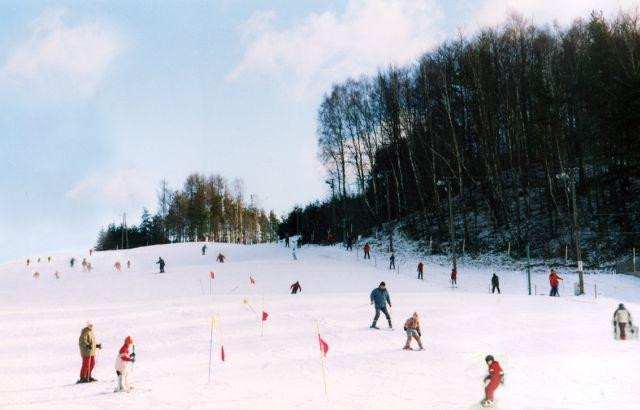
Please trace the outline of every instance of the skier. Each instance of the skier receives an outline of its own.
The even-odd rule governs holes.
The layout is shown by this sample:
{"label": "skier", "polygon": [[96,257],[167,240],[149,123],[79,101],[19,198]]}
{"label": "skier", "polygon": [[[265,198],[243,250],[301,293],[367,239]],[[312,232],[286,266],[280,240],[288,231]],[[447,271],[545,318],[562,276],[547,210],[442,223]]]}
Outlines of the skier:
{"label": "skier", "polygon": [[41,259],[39,256],[37,259],[37,263],[40,263]]}
{"label": "skier", "polygon": [[301,286],[299,283],[299,281],[296,281],[295,283],[290,286],[291,292],[291,294],[296,294],[297,292],[302,290]]}
{"label": "skier", "polygon": [[49,255],[48,260],[49,264],[51,262],[51,258]]}
{"label": "skier", "polygon": [[370,247],[369,243],[366,243],[364,247],[364,259],[370,259]]}
{"label": "skier", "polygon": [[379,286],[372,291],[370,295],[371,304],[373,305],[375,302],[375,316],[372,325],[369,327],[372,328],[379,329],[376,325],[378,319],[381,311],[384,313],[389,325],[389,328],[392,329],[392,325],[391,318],[387,309],[386,304],[388,303],[391,308],[391,303],[390,299],[386,286],[385,282],[381,282]]}
{"label": "skier", "polygon": [[353,239],[351,235],[349,234],[347,237],[346,249],[352,251],[353,249],[352,244],[353,246]]}
{"label": "skier", "polygon": [[494,293],[497,288],[497,290],[500,295],[499,281],[499,277],[494,272],[491,280],[492,290],[492,294]]}
{"label": "skier", "polygon": [[292,249],[292,257],[294,261],[297,261],[296,248],[295,244]]}
{"label": "skier", "polygon": [[156,263],[157,264],[159,264],[160,272],[158,273],[164,273],[165,262],[160,256],[159,259]]}
{"label": "skier", "polygon": [[220,252],[216,259],[218,262],[223,263],[224,263],[225,259],[225,256],[221,253]]}
{"label": "skier", "polygon": [[422,262],[419,262],[418,266],[417,264],[418,279],[419,279],[423,280],[423,268],[424,266]]}
{"label": "skier", "polygon": [[390,263],[389,268],[390,270],[395,269],[395,257],[393,253],[392,253],[389,259]]}
{"label": "skier", "polygon": [[60,274],[58,270],[57,269],[54,273],[55,278],[58,279],[60,278]]}
{"label": "skier", "polygon": [[97,349],[101,349],[102,348],[101,344],[97,344],[95,336],[93,332],[93,324],[91,321],[87,321],[86,327],[82,329],[79,339],[79,347],[82,360],[82,365],[80,373],[80,378],[76,383],[85,383],[98,381],[91,376],[91,374],[95,364],[95,357]]}
{"label": "skier", "polygon": [[485,385],[485,399],[480,402],[483,407],[492,407],[494,404],[494,393],[497,388],[499,384],[504,384],[504,374],[499,362],[495,361],[493,355],[488,355],[485,359],[488,366],[489,374],[485,377],[484,381]]}
{"label": "skier", "polygon": [[334,244],[334,237],[332,233],[330,231],[328,234],[328,242],[330,246],[333,246]]}
{"label": "skier", "polygon": [[129,391],[132,387],[129,383],[129,376],[132,364],[135,362],[135,346],[130,354],[129,347],[134,345],[134,341],[130,336],[126,336],[123,346],[120,349],[115,362],[115,368],[118,379],[118,385],[114,392]]}
{"label": "skier", "polygon": [[633,327],[632,320],[630,312],[626,309],[622,303],[620,303],[619,306],[614,313],[613,318],[614,332],[616,332],[616,327],[620,328],[619,329],[619,340],[626,340],[626,332],[625,332],[627,324],[629,325],[629,329],[633,334]]}
{"label": "skier", "polygon": [[205,255],[206,253],[206,251],[207,247],[205,243],[202,247],[202,255]]}
{"label": "skier", "polygon": [[73,256],[70,260],[70,267],[73,268],[75,263],[75,259]]}
{"label": "skier", "polygon": [[83,269],[83,271],[87,271],[88,262],[87,262],[86,258],[83,258],[83,260],[81,264]]}
{"label": "skier", "polygon": [[457,271],[454,267],[451,271],[451,281],[452,287],[457,287]]}
{"label": "skier", "polygon": [[121,263],[118,261],[116,261],[114,265],[114,268],[119,271],[121,270]]}
{"label": "skier", "polygon": [[127,269],[130,269],[131,265],[131,263],[129,259],[127,262]]}
{"label": "skier", "polygon": [[30,259],[27,259],[26,261],[26,265],[29,266],[30,264]]}
{"label": "skier", "polygon": [[40,273],[36,271],[37,272],[34,272],[33,276],[35,279],[39,279],[40,275]]}
{"label": "skier", "polygon": [[417,312],[414,312],[412,316],[405,322],[404,329],[407,335],[405,346],[402,348],[405,350],[413,350],[410,345],[413,337],[417,341],[419,346],[419,350],[424,350],[421,340],[421,334],[419,321]]}
{"label": "skier", "polygon": [[554,271],[556,270],[551,269],[551,272],[549,276],[549,280],[551,288],[550,295],[550,296],[554,296],[559,297],[558,288],[559,284],[559,280],[564,280]]}
{"label": "skier", "polygon": [[92,256],[93,250],[94,249],[89,249],[89,255]]}
{"label": "skier", "polygon": [[288,232],[285,237],[285,247],[290,247],[290,240]]}

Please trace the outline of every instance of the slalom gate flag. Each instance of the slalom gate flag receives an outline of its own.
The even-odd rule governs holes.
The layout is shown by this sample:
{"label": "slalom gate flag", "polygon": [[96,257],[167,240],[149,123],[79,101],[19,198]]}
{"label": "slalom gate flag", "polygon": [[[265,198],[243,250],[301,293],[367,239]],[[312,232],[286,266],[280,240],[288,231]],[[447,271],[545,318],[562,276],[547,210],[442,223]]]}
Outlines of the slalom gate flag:
{"label": "slalom gate flag", "polygon": [[250,284],[253,284],[251,285],[255,284],[255,281],[253,277],[251,275],[250,277]]}
{"label": "slalom gate flag", "polygon": [[214,275],[215,276],[213,271],[210,271],[210,278],[213,279],[214,279]]}
{"label": "slalom gate flag", "polygon": [[221,346],[221,360],[224,361],[225,361],[225,355],[224,346]]}
{"label": "slalom gate flag", "polygon": [[329,349],[329,345],[323,340],[319,334],[318,335],[320,349],[324,356],[326,357],[327,353]]}
{"label": "slalom gate flag", "polygon": [[262,321],[266,321],[268,317],[268,313],[264,311],[262,313]]}

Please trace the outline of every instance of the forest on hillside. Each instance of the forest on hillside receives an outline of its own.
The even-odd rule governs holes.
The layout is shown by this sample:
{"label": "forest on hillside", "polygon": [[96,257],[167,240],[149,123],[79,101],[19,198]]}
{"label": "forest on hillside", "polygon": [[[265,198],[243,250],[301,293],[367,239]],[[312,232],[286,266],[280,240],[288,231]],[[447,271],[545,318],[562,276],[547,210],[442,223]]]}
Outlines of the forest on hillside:
{"label": "forest on hillside", "polygon": [[323,242],[331,230],[339,240],[351,235],[381,234],[399,226],[411,237],[431,244],[431,252],[447,253],[453,225],[456,247],[472,252],[511,249],[512,254],[522,256],[528,243],[534,256],[560,258],[568,247],[569,259],[576,259],[576,241],[581,245],[584,259],[593,263],[629,252],[640,244],[640,21],[637,11],[607,19],[597,12],[566,27],[537,26],[515,15],[499,27],[484,29],[470,39],[462,37],[445,43],[404,67],[391,66],[372,75],[335,83],[325,95],[318,110],[317,127],[319,156],[326,169],[330,198],[294,208],[284,220],[279,233],[301,233],[306,242]]}
{"label": "forest on hillside", "polygon": [[127,226],[123,223],[113,223],[100,231],[96,246],[96,250],[108,250],[184,241],[203,241],[255,243],[268,242],[276,239],[278,222],[273,210],[268,214],[259,208],[253,195],[247,200],[242,180],[235,179],[231,185],[220,175],[205,176],[200,174],[192,174],[187,177],[182,190],[171,190],[166,181],[162,181],[158,190],[158,212],[153,216],[145,208],[139,225]]}

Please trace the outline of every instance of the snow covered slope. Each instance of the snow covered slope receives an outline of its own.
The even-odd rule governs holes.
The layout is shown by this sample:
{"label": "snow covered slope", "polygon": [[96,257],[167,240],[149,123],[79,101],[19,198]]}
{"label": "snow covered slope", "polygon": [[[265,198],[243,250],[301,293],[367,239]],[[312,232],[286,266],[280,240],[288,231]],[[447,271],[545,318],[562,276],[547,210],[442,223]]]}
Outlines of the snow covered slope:
{"label": "snow covered slope", "polygon": [[[490,295],[488,287],[493,269],[459,268],[459,289],[448,287],[448,267],[425,263],[425,281],[415,280],[413,261],[406,261],[399,272],[383,269],[383,255],[366,262],[338,248],[308,247],[297,250],[298,261],[292,261],[290,250],[273,244],[253,246],[210,244],[206,257],[200,254],[201,243],[187,243],[72,256],[89,259],[95,268],[91,273],[69,267],[70,254],[58,254],[26,268],[24,261],[0,265],[0,408],[5,409],[212,409],[340,409],[471,409],[483,396],[482,379],[486,373],[485,354],[493,354],[506,372],[506,382],[496,393],[497,409],[638,409],[640,402],[640,342],[613,340],[611,318],[617,303],[623,301],[640,322],[640,280],[610,275],[587,275],[587,290],[597,283],[599,296],[570,297],[572,277],[567,274],[560,298],[527,295],[526,276],[520,272],[499,272],[503,295]],[[77,339],[87,319],[92,319],[98,341],[103,344],[94,374],[99,383],[75,385],[80,365]],[[114,394],[114,359],[126,335],[135,338],[137,358],[133,371],[134,392]],[[373,314],[368,295],[383,279],[387,283],[393,306],[394,331],[369,329]],[[405,337],[401,326],[414,310],[420,314],[425,352],[401,351]],[[324,393],[315,320],[330,348],[326,360],[329,395]],[[210,323],[212,314],[219,315],[218,330],[214,332],[212,380],[208,385]],[[537,292],[548,292],[546,272],[532,275]],[[260,314],[263,296],[268,317],[262,338]],[[288,287],[299,279],[303,293],[290,296]],[[159,255],[167,261],[166,274],[156,274]],[[214,262],[219,251],[228,256],[225,264]],[[220,346],[223,341],[227,361],[221,362]],[[112,268],[117,260],[124,266],[120,273]],[[36,270],[42,274],[38,280],[31,277]],[[211,283],[209,271],[216,273]]]}

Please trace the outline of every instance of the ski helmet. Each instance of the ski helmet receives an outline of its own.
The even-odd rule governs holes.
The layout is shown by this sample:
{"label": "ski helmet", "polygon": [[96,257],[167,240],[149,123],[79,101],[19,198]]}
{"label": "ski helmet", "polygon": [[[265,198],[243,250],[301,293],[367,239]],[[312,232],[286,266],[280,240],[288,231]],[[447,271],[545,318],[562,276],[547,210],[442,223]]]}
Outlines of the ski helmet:
{"label": "ski helmet", "polygon": [[624,305],[621,303],[620,302],[619,307],[620,309],[624,309]]}
{"label": "ski helmet", "polygon": [[485,362],[491,361],[495,361],[493,356],[491,355],[487,355],[485,358]]}

